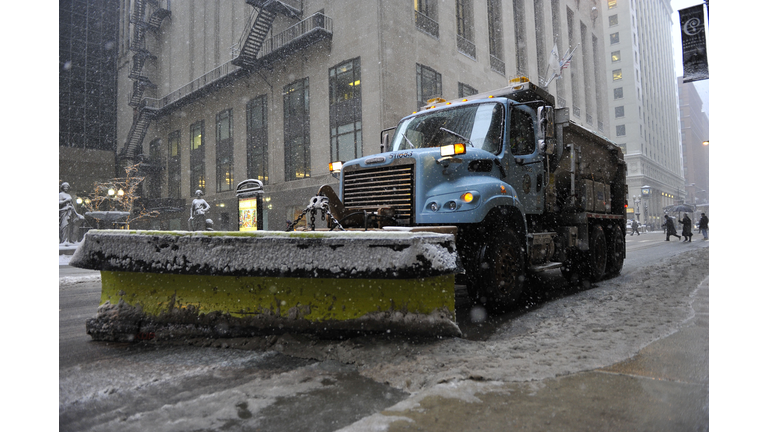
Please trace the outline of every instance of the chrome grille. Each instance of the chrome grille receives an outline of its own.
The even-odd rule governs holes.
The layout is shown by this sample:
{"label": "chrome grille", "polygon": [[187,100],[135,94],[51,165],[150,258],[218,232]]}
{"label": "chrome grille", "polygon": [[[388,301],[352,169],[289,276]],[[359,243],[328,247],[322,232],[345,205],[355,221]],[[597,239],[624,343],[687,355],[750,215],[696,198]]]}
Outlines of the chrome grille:
{"label": "chrome grille", "polygon": [[412,222],[413,208],[413,195],[414,171],[413,164],[400,164],[400,165],[372,168],[348,169],[344,170],[343,193],[343,199],[345,207],[370,211],[374,211],[382,207],[392,207],[395,211],[397,220],[407,224]]}

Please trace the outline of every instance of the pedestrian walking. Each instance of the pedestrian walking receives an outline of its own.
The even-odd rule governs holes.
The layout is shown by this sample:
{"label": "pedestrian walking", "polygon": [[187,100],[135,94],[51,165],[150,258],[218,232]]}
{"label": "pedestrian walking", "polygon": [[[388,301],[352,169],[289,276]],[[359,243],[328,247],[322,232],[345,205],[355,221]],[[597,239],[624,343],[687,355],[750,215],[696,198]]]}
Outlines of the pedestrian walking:
{"label": "pedestrian walking", "polygon": [[687,214],[688,213],[684,214],[683,218],[680,222],[683,226],[682,235],[685,239],[684,242],[691,242],[692,234],[692,222]]}
{"label": "pedestrian walking", "polygon": [[700,231],[703,235],[703,240],[708,240],[708,218],[704,212],[701,212],[701,217],[699,221],[699,229]]}
{"label": "pedestrian walking", "polygon": [[636,232],[639,236],[640,234],[640,233],[638,229],[639,225],[637,221],[638,220],[633,219],[631,225],[632,231],[631,236],[635,234]]}
{"label": "pedestrian walking", "polygon": [[674,236],[678,238],[679,239],[681,239],[681,236],[677,235],[677,234],[673,219],[671,218],[667,215],[665,215],[665,223],[666,237],[666,241],[669,241],[669,236]]}

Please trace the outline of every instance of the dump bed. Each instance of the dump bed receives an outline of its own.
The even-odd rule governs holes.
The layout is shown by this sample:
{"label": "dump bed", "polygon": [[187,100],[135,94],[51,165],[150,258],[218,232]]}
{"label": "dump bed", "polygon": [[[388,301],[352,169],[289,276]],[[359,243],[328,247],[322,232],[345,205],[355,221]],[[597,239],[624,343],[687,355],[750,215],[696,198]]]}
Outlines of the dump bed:
{"label": "dump bed", "polygon": [[614,214],[624,214],[624,186],[626,182],[626,166],[621,149],[612,142],[569,120],[568,127],[563,128],[563,152],[555,171],[555,177],[558,206],[568,212],[588,212]]}

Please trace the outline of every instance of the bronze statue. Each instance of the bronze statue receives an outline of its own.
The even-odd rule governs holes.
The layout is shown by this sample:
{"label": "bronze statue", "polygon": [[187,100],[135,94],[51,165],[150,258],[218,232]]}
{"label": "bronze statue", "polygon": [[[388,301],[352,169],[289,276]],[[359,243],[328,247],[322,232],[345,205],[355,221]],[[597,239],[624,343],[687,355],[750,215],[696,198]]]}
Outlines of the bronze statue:
{"label": "bronze statue", "polygon": [[59,230],[60,244],[69,243],[75,243],[78,239],[78,234],[76,230],[79,226],[80,221],[84,220],[83,216],[77,213],[73,203],[71,195],[69,194],[70,186],[67,182],[63,182],[60,187],[59,202],[59,219],[60,225]]}
{"label": "bronze statue", "polygon": [[210,206],[202,197],[203,193],[200,189],[195,192],[196,198],[192,202],[189,221],[191,231],[206,231],[206,218],[205,213],[210,210]]}

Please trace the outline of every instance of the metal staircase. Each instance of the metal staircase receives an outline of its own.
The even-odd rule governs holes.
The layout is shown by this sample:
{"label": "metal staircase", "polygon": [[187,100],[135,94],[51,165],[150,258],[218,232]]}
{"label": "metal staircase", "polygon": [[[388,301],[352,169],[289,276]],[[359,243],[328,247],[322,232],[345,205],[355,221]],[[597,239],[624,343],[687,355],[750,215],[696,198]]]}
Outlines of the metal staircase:
{"label": "metal staircase", "polygon": [[131,96],[128,104],[134,108],[133,121],[124,146],[119,155],[119,159],[133,159],[139,151],[149,125],[155,113],[154,109],[144,103],[144,90],[157,87],[143,72],[146,60],[156,58],[146,48],[146,35],[147,31],[156,32],[166,17],[170,16],[170,10],[166,7],[162,7],[160,0],[134,0],[134,9],[129,20],[133,27],[133,33],[129,49],[133,52],[132,65],[128,78],[134,81]]}
{"label": "metal staircase", "polygon": [[301,8],[297,1],[289,2],[290,1],[267,0],[246,0],[246,3],[254,7],[254,12],[251,16],[251,25],[247,28],[240,40],[239,47],[239,52],[236,57],[232,60],[232,64],[244,68],[251,68],[257,65],[257,58],[264,42],[272,27],[272,24],[278,14],[282,14],[294,18],[300,18],[301,14]]}

